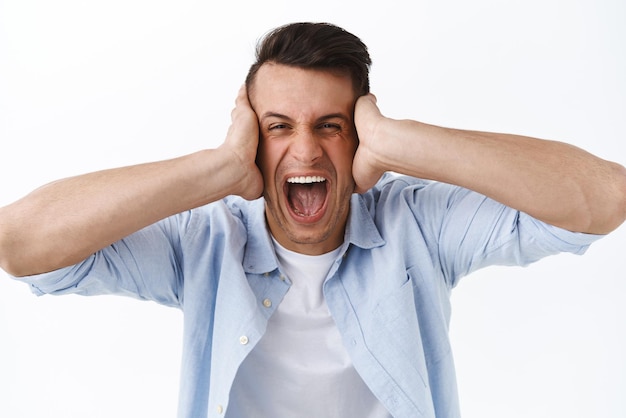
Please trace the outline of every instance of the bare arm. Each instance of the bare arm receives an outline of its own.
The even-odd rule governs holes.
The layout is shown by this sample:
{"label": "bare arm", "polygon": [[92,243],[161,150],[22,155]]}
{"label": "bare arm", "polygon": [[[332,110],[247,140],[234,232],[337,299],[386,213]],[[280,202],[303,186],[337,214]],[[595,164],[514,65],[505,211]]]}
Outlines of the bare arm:
{"label": "bare arm", "polygon": [[450,129],[408,120],[393,120],[382,116],[372,95],[360,97],[355,112],[355,120],[360,140],[353,169],[354,176],[359,190],[365,190],[373,185],[384,171],[393,171],[417,177],[455,184],[476,191],[543,221],[572,231],[602,234],[607,233],[618,227],[626,218],[626,170],[621,165],[598,158],[581,149],[565,143],[513,135]]}
{"label": "bare arm", "polygon": [[202,151],[175,159],[96,172],[53,182],[34,191],[21,200],[0,209],[0,266],[10,274],[21,276],[49,271],[76,263],[98,250],[154,222],[176,213],[206,204],[232,194],[251,199],[258,197],[262,191],[262,177],[255,164],[258,135],[258,121],[249,105],[245,89],[241,89],[232,116],[232,124],[224,143],[217,149]]}

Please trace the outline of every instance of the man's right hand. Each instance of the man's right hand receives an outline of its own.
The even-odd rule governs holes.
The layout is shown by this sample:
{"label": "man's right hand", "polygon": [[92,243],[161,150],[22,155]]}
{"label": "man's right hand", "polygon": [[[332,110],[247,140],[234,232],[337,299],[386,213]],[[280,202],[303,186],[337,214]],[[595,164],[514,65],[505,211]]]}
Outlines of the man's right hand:
{"label": "man's right hand", "polygon": [[245,85],[239,90],[235,103],[235,107],[231,113],[231,124],[229,128],[225,142],[220,146],[220,150],[227,152],[233,153],[236,163],[236,172],[241,176],[235,188],[235,194],[249,200],[252,200],[260,197],[263,191],[263,177],[256,163],[256,158],[259,138],[258,119],[250,104]]}

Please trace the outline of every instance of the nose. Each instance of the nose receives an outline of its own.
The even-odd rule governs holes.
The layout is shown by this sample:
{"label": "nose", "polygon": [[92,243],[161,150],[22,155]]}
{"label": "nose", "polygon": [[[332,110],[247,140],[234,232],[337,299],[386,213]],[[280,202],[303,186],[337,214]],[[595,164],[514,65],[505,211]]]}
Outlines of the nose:
{"label": "nose", "polygon": [[317,137],[311,132],[302,132],[294,137],[290,149],[291,154],[299,161],[303,163],[312,163],[319,159],[323,154],[323,150]]}

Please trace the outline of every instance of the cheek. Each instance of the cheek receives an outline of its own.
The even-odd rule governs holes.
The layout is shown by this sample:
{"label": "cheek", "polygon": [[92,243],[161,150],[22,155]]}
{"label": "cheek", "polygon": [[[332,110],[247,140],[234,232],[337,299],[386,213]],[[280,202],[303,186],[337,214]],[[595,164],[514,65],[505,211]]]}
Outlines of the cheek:
{"label": "cheek", "polygon": [[257,165],[264,175],[267,167],[269,164],[268,158],[271,154],[267,148],[266,141],[261,138],[258,145],[256,159],[256,163]]}
{"label": "cheek", "polygon": [[256,163],[260,170],[266,182],[271,182],[275,175],[275,171],[278,164],[279,159],[277,156],[279,155],[278,150],[268,147],[265,141],[261,141],[258,148],[256,160]]}
{"label": "cheek", "polygon": [[336,151],[331,156],[334,166],[338,173],[349,174],[351,177],[352,170],[352,166],[354,157],[356,150],[356,146],[346,146],[346,147]]}

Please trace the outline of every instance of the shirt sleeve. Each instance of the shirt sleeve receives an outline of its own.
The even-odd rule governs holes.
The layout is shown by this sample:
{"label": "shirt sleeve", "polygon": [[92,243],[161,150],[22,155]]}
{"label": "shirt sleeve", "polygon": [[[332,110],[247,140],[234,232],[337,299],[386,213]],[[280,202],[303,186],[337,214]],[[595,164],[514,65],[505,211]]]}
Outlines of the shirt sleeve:
{"label": "shirt sleeve", "polygon": [[573,232],[545,223],[475,192],[456,186],[434,182],[425,184],[423,182],[410,188],[409,199],[412,199],[413,216],[421,223],[429,241],[429,247],[434,247],[442,270],[450,286],[454,287],[459,279],[480,268],[492,265],[508,265],[525,266],[547,256],[563,252],[583,254],[592,243],[603,236]]}
{"label": "shirt sleeve", "polygon": [[93,254],[78,264],[43,274],[15,278],[29,284],[36,295],[50,294],[55,295],[75,294],[84,295],[99,295],[108,294],[123,295],[145,300],[151,300],[169,306],[180,307],[179,295],[182,285],[181,256],[181,237],[191,216],[189,211],[163,220],[147,227]]}

